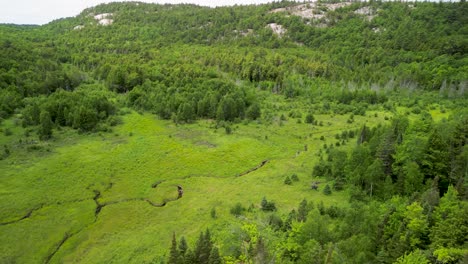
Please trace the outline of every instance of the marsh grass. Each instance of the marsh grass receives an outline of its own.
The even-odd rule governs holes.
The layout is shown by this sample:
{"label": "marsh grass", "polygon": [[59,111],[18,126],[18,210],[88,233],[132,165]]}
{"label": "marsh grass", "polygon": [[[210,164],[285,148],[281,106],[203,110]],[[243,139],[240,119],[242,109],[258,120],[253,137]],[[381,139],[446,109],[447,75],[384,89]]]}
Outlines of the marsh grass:
{"label": "marsh grass", "polygon": [[[0,257],[21,262],[41,262],[49,257],[52,263],[70,262],[91,263],[149,263],[165,255],[173,232],[184,236],[193,244],[201,229],[212,228],[221,250],[225,252],[234,238],[232,230],[238,230],[244,223],[256,223],[268,234],[267,213],[259,210],[262,197],[275,202],[280,217],[284,217],[304,199],[317,203],[321,201],[326,205],[347,206],[348,194],[344,191],[325,196],[322,191],[327,179],[319,179],[322,183],[318,191],[310,190],[312,168],[317,160],[317,153],[324,143],[319,137],[324,137],[326,143],[335,145],[334,135],[344,130],[357,129],[365,123],[375,124],[383,121],[388,113],[372,112],[365,116],[355,116],[352,124],[347,123],[348,115],[314,115],[316,119],[323,122],[324,126],[316,126],[292,119],[280,120],[281,113],[271,122],[252,121],[233,125],[233,133],[227,134],[211,120],[202,120],[195,123],[177,126],[169,121],[159,120],[152,115],[133,112],[123,116],[123,124],[114,127],[111,133],[80,134],[68,129],[54,130],[54,138],[47,142],[39,142],[33,134],[27,139],[42,147],[37,150],[28,149],[26,145],[11,143],[24,138],[24,129],[7,120],[2,124],[2,128],[11,127],[12,135],[0,138],[0,143],[11,144],[12,153],[10,157],[0,162],[0,222],[5,224],[0,226]],[[248,209],[239,217],[233,216],[229,211],[238,202]],[[300,181],[286,186],[283,178],[296,173]],[[265,161],[269,161],[264,166],[243,176],[238,176]],[[177,200],[177,186],[183,186],[184,196]],[[155,204],[166,204],[162,207],[153,207],[148,200]],[[104,205],[96,215],[97,203]],[[216,208],[216,218],[211,217],[212,208]],[[348,144],[339,148],[347,150],[352,144]],[[19,220],[36,208],[27,218]]]}

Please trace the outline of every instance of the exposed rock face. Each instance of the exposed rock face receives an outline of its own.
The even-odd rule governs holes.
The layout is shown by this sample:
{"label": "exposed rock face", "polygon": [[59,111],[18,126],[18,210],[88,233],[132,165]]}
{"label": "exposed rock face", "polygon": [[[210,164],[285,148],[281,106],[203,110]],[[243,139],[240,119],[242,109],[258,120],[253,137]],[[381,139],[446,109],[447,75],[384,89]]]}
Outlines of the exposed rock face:
{"label": "exposed rock face", "polygon": [[271,28],[274,33],[280,37],[281,37],[286,33],[286,29],[281,25],[276,23],[269,23],[267,27]]}
{"label": "exposed rock face", "polygon": [[110,18],[114,15],[111,13],[102,13],[104,14],[99,14],[94,16],[94,19],[96,19],[100,25],[107,26],[107,25],[111,25],[113,23],[113,19]]}

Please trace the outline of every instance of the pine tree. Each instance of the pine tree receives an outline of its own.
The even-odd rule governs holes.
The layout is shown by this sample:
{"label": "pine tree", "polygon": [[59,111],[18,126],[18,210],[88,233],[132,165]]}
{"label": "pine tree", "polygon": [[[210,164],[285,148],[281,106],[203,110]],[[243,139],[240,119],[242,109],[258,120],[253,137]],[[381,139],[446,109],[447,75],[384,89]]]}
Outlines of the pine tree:
{"label": "pine tree", "polygon": [[297,216],[297,220],[300,222],[304,222],[307,220],[307,216],[309,212],[308,205],[308,203],[306,199],[303,199],[299,205],[298,210]]}
{"label": "pine tree", "polygon": [[448,145],[437,130],[434,130],[431,134],[428,139],[428,144],[426,152],[426,157],[423,164],[424,168],[424,174],[428,177],[435,179],[437,177],[439,180],[439,186],[441,194],[446,192],[448,188],[449,184],[449,178],[448,180],[449,170],[450,158]]}
{"label": "pine tree", "polygon": [[331,195],[332,192],[330,186],[327,184],[324,189],[323,192],[325,195]]}
{"label": "pine tree", "polygon": [[196,263],[203,264],[207,264],[213,247],[213,243],[211,240],[211,236],[209,230],[207,229],[205,233],[201,232],[198,240],[196,244],[196,247],[194,253],[196,261]]}
{"label": "pine tree", "polygon": [[172,243],[170,251],[169,259],[168,260],[168,264],[180,264],[181,262],[180,253],[177,248],[177,243],[175,233],[173,233]]}
{"label": "pine tree", "polygon": [[213,247],[210,254],[208,261],[208,264],[221,264],[222,262],[222,260],[219,254],[218,248],[217,247]]}
{"label": "pine tree", "polygon": [[184,236],[182,236],[179,243],[179,251],[181,256],[184,257],[188,250],[189,249],[186,241]]}
{"label": "pine tree", "polygon": [[292,209],[290,213],[289,213],[287,218],[283,226],[283,231],[287,231],[291,229],[293,221],[297,221],[297,214],[295,209]]}
{"label": "pine tree", "polygon": [[189,249],[187,249],[187,251],[185,255],[184,262],[182,263],[187,264],[191,264],[198,263],[198,260],[193,251]]}

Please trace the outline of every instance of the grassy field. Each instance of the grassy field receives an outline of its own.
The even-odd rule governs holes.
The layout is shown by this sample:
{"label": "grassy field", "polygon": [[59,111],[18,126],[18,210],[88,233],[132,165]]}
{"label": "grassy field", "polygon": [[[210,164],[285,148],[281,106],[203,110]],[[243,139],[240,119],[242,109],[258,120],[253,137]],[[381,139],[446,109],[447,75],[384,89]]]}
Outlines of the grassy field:
{"label": "grassy field", "polygon": [[[283,218],[305,198],[317,204],[322,201],[326,205],[347,206],[347,192],[335,192],[328,197],[321,192],[325,184],[326,179],[312,179],[311,171],[318,159],[317,154],[324,144],[336,144],[334,135],[344,130],[357,129],[365,123],[372,125],[383,121],[386,113],[369,111],[366,117],[355,116],[353,124],[346,122],[350,115],[315,115],[316,119],[323,122],[323,127],[297,122],[297,117],[281,121],[277,118],[267,122],[242,123],[234,125],[232,134],[226,134],[223,127],[216,129],[213,121],[207,120],[185,125],[176,125],[169,121],[160,120],[149,114],[131,113],[123,116],[123,124],[115,127],[112,133],[100,133],[80,135],[71,130],[54,131],[54,139],[47,142],[37,142],[33,133],[27,138],[24,130],[11,119],[2,122],[2,131],[8,129],[13,135],[0,135],[0,143],[8,145],[11,155],[0,162],[0,263],[39,263],[43,262],[58,263],[148,263],[157,261],[167,254],[173,232],[185,236],[190,244],[194,243],[200,231],[210,227],[222,254],[227,250],[227,245],[236,239],[236,231],[245,223],[254,223],[261,227],[266,225],[268,214],[259,210],[262,197],[275,202],[278,209],[277,214]],[[241,217],[232,216],[229,211],[237,202],[252,209]],[[289,185],[284,185],[284,177],[298,174],[299,181]],[[319,191],[310,190],[311,181],[322,181]],[[243,176],[238,176],[260,165],[263,161],[267,161],[264,166]],[[178,200],[177,186],[183,186],[184,196]],[[352,140],[341,149],[349,149],[356,140]],[[213,208],[216,212],[216,219],[211,216]]]}

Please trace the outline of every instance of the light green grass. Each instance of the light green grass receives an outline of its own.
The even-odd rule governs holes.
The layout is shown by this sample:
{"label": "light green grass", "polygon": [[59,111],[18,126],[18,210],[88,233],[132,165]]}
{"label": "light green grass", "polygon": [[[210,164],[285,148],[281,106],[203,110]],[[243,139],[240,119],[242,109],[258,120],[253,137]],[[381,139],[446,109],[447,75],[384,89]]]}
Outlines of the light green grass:
{"label": "light green grass", "polygon": [[[69,130],[55,131],[55,139],[45,144],[49,150],[27,152],[25,145],[14,146],[10,157],[0,162],[0,223],[18,220],[25,216],[31,209],[36,208],[28,219],[0,226],[0,261],[42,262],[55,250],[67,233],[69,237],[51,259],[51,263],[150,263],[167,254],[172,234],[185,235],[192,244],[200,231],[209,228],[213,229],[222,252],[225,245],[223,235],[247,222],[265,225],[264,219],[268,214],[260,211],[260,201],[264,197],[275,202],[280,216],[284,217],[305,198],[317,204],[321,201],[326,205],[347,206],[347,192],[336,192],[329,196],[310,189],[312,168],[317,160],[317,153],[324,143],[333,144],[337,141],[333,136],[343,130],[356,129],[365,123],[372,124],[383,121],[384,113],[375,118],[372,112],[365,117],[355,116],[355,123],[345,123],[350,115],[338,116],[317,115],[316,118],[324,123],[323,127],[297,123],[294,118],[280,124],[275,121],[271,124],[260,124],[256,122],[234,125],[234,134],[226,135],[223,128],[215,129],[212,121],[200,121],[193,124],[176,126],[169,121],[160,120],[149,114],[132,113],[124,117],[124,124],[115,128],[114,133],[79,135]],[[253,204],[256,212],[246,214],[245,218],[236,218],[229,213],[230,208],[239,202],[246,208]],[[170,202],[164,207],[153,207],[146,200],[157,203],[177,197],[177,185],[183,186],[185,194],[182,199]],[[110,204],[103,207],[96,220],[94,216],[96,205],[93,199],[96,191],[100,192],[99,204]],[[283,183],[285,176],[299,175],[300,181],[290,186]],[[22,128],[17,127],[12,137],[1,142],[13,142],[22,137]],[[264,159],[269,161],[265,166],[242,177],[237,176],[260,164]],[[218,216],[215,220],[209,215],[214,207]],[[348,149],[354,143],[353,139],[342,149]],[[325,179],[317,179],[323,182],[320,188],[325,186]],[[156,182],[162,182],[155,188],[151,188]],[[2,125],[14,127],[10,122]],[[308,151],[304,151],[304,145],[308,145]],[[326,141],[319,140],[322,135]]]}

